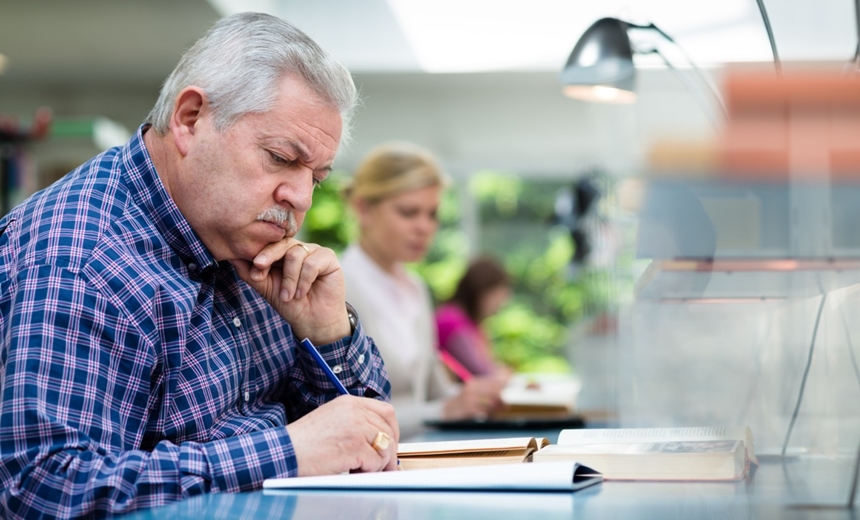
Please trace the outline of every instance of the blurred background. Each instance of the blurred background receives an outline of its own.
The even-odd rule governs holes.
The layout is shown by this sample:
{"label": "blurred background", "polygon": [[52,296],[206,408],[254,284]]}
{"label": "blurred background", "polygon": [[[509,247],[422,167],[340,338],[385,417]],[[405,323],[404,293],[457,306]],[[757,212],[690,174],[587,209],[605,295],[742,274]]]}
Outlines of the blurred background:
{"label": "blurred background", "polygon": [[[487,326],[500,358],[520,371],[574,373],[584,382],[578,405],[627,425],[750,424],[766,449],[780,450],[795,424],[806,425],[791,441],[800,450],[852,450],[860,380],[852,340],[860,246],[854,223],[860,195],[853,186],[854,159],[845,160],[837,183],[832,162],[807,163],[791,155],[777,166],[737,159],[737,143],[751,146],[749,136],[793,135],[785,148],[821,133],[784,122],[766,127],[737,125],[761,99],[778,99],[777,112],[791,110],[795,95],[778,87],[740,87],[733,99],[725,86],[748,70],[774,74],[775,58],[757,1],[603,0],[185,0],[181,1],[33,0],[0,3],[0,157],[4,166],[2,212],[106,148],[124,143],[150,110],[162,82],[184,52],[217,18],[241,11],[262,11],[283,17],[300,27],[351,70],[362,95],[351,142],[342,150],[331,178],[318,192],[302,233],[304,238],[341,251],[356,233],[338,191],[363,154],[382,141],[411,140],[433,151],[455,183],[445,194],[438,237],[427,260],[413,268],[427,280],[438,302],[448,298],[471,256],[485,252],[500,258],[514,279],[514,298]],[[857,67],[858,13],[851,0],[780,0],[765,3],[784,71],[815,69],[850,82]],[[563,96],[560,74],[576,44],[591,25],[605,16],[660,28],[673,42],[653,30],[629,28],[636,82],[636,103],[595,103]],[[824,121],[834,113],[856,114],[858,103],[849,93],[835,109],[826,84],[802,110],[826,105]],[[853,118],[835,132],[843,140],[860,142]]]}

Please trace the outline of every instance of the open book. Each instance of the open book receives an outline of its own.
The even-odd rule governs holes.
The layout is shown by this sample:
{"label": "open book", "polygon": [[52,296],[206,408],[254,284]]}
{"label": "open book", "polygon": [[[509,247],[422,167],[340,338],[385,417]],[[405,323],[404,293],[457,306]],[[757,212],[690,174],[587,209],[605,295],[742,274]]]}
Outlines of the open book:
{"label": "open book", "polygon": [[530,462],[533,453],[550,444],[546,438],[520,437],[511,438],[467,440],[432,442],[400,443],[398,447],[398,456],[401,468],[405,470],[447,467]]}
{"label": "open book", "polygon": [[565,428],[580,428],[585,426],[585,421],[582,416],[576,414],[575,401],[581,386],[580,380],[572,376],[559,374],[517,374],[512,376],[500,394],[504,406],[489,417],[450,420],[434,419],[425,421],[425,425],[435,428],[451,430],[559,430]]}
{"label": "open book", "polygon": [[394,471],[374,473],[360,473],[323,476],[268,479],[263,482],[263,490],[288,489],[357,489],[380,490],[499,491],[555,491],[568,492],[602,482],[601,476],[593,470],[572,461],[560,461],[541,465],[527,464],[505,464],[501,465],[427,469],[411,471]]}
{"label": "open book", "polygon": [[545,374],[517,374],[511,378],[501,393],[501,398],[504,404],[503,408],[492,417],[496,419],[501,419],[513,417],[562,418],[571,416],[574,411],[576,399],[581,387],[581,382],[576,378],[569,376]]}
{"label": "open book", "polygon": [[548,446],[533,454],[533,462],[572,460],[593,467],[604,475],[605,480],[738,480],[748,474],[750,464],[757,464],[752,435],[749,428],[737,427],[733,428],[666,428],[563,430],[556,445]]}

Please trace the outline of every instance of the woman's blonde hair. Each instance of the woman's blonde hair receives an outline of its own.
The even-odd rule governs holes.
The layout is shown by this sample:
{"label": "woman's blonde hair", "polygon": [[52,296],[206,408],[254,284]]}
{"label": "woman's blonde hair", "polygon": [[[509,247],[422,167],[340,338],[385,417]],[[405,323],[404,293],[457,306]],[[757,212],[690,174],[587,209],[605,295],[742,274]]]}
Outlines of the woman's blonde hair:
{"label": "woman's blonde hair", "polygon": [[449,182],[435,158],[429,151],[415,144],[403,142],[394,142],[381,145],[371,151],[357,168],[350,184],[345,188],[343,193],[346,200],[351,202],[358,199],[374,203],[407,192],[431,186],[446,186]]}

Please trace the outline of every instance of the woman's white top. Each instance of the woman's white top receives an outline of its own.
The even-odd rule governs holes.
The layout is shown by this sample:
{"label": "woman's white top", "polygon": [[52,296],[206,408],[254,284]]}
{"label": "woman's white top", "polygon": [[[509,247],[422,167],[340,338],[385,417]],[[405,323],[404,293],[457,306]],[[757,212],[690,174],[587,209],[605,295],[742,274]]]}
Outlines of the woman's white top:
{"label": "woman's white top", "polygon": [[424,282],[398,265],[395,274],[388,273],[378,266],[359,245],[353,244],[342,253],[341,264],[344,272],[347,301],[354,306],[365,331],[375,342],[383,358],[391,386],[392,399],[403,439],[419,432],[425,419],[440,419],[443,401],[457,392],[457,386],[448,378],[439,362],[436,350],[436,331],[433,319],[433,307],[428,288]]}

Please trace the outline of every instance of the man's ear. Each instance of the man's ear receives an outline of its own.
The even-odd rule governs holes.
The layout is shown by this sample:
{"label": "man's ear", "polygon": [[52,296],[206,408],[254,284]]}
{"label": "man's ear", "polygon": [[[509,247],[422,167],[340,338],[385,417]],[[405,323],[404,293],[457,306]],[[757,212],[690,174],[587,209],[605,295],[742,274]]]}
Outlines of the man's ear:
{"label": "man's ear", "polygon": [[170,121],[170,130],[177,148],[181,155],[187,155],[192,140],[199,129],[198,124],[208,109],[208,105],[205,93],[199,87],[189,86],[182,90],[177,97]]}

